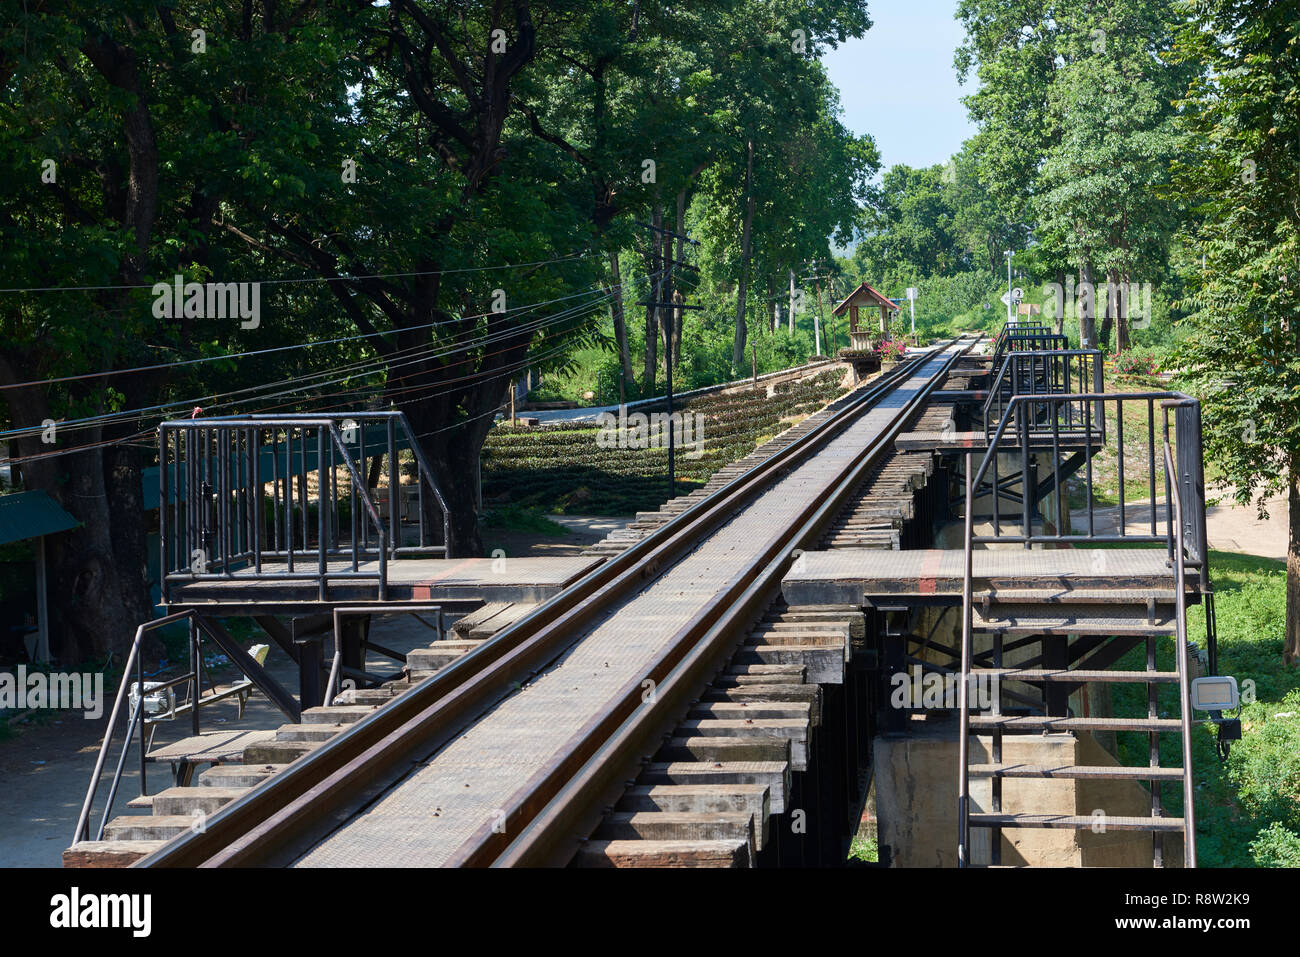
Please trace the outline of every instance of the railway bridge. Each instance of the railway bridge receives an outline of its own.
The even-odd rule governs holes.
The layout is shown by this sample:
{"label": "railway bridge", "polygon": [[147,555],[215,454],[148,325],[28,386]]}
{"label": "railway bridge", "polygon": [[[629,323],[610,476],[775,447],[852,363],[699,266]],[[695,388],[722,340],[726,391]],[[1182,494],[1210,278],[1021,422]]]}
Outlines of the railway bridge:
{"label": "railway bridge", "polygon": [[[66,866],[774,866],[843,864],[868,790],[873,794],[881,863],[899,866],[1195,865],[1191,683],[1216,669],[1197,401],[1173,392],[1105,393],[1100,352],[1074,349],[1045,327],[1009,325],[993,340],[968,336],[918,351],[663,507],[574,558],[464,558],[446,553],[444,500],[400,414],[243,417],[173,421],[160,427],[164,617],[140,628],[66,861]],[[278,731],[201,728],[204,701],[261,691],[286,717]],[[190,628],[190,668],[176,679],[146,684],[138,651],[144,633],[177,622]],[[297,693],[275,680],[222,623],[247,617],[298,663]],[[395,615],[429,626],[428,646],[398,653],[370,634],[372,620]],[[122,770],[133,755],[141,764],[140,814],[113,815]],[[203,644],[218,646],[243,673],[235,686],[214,685],[203,671]],[[1205,602],[1209,632],[1197,646],[1187,638],[1187,607]],[[153,747],[160,720],[189,719],[189,736]],[[171,766],[171,785],[147,794],[148,766]],[[374,652],[395,661],[389,675],[368,670]]]}

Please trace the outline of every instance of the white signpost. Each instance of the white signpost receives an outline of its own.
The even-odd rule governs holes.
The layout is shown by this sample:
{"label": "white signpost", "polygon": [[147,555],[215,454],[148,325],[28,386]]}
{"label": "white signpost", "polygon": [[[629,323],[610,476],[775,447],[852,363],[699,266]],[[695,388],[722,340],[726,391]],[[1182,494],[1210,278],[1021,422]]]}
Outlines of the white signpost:
{"label": "white signpost", "polygon": [[1003,294],[1000,298],[1003,303],[1007,305],[1008,309],[1008,318],[1010,322],[1014,324],[1018,323],[1018,316],[1013,316],[1013,307],[1019,304],[1023,299],[1023,290],[1017,287]]}
{"label": "white signpost", "polygon": [[915,342],[915,302],[919,290],[915,287],[907,287],[906,294],[909,301],[909,305],[911,317],[911,334]]}

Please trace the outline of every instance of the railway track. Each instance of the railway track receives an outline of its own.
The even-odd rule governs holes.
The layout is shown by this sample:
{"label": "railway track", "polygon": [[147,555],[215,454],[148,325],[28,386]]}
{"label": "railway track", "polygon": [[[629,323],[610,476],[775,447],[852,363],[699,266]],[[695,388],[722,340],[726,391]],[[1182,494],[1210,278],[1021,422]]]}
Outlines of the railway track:
{"label": "railway track", "polygon": [[841,512],[892,452],[894,439],[924,407],[928,396],[975,340],[965,339],[928,351],[844,398],[782,437],[747,469],[733,469],[717,483],[675,503],[636,540],[556,597],[518,619],[209,815],[201,829],[178,836],[136,866],[369,865],[471,866],[558,865],[571,861],[663,737],[678,727],[731,658],[748,628],[770,613],[782,577],[800,548],[817,547]]}

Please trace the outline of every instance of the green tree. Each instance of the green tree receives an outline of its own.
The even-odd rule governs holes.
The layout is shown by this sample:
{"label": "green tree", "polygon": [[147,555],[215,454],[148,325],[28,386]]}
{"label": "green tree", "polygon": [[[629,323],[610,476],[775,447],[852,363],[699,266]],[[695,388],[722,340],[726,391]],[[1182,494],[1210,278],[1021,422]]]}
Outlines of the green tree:
{"label": "green tree", "polygon": [[1165,4],[1128,0],[1099,7],[1081,3],[1057,42],[1066,52],[1067,64],[1057,71],[1048,100],[1062,132],[1043,160],[1033,204],[1037,226],[1046,234],[1058,236],[1072,262],[1093,267],[1107,280],[1108,297],[1098,288],[1097,305],[1106,315],[1098,336],[1087,335],[1092,343],[1106,343],[1113,323],[1118,352],[1130,347],[1127,291],[1131,282],[1150,281],[1164,273],[1169,241],[1180,220],[1180,211],[1169,190],[1170,166],[1179,149],[1174,101],[1188,85],[1188,68],[1166,62],[1172,42],[1173,11]]}
{"label": "green tree", "polygon": [[1189,230],[1189,245],[1204,256],[1205,266],[1189,275],[1190,332],[1181,345],[1180,357],[1190,386],[1202,397],[1207,455],[1242,504],[1287,490],[1289,514],[1285,661],[1300,662],[1300,322],[1296,319],[1300,305],[1300,124],[1295,95],[1300,88],[1300,25],[1293,6],[1256,0],[1209,0],[1196,6],[1196,17],[1179,36],[1179,51],[1186,62],[1203,64],[1207,73],[1192,83],[1185,106],[1188,120],[1187,157],[1179,166],[1179,189],[1200,214]]}

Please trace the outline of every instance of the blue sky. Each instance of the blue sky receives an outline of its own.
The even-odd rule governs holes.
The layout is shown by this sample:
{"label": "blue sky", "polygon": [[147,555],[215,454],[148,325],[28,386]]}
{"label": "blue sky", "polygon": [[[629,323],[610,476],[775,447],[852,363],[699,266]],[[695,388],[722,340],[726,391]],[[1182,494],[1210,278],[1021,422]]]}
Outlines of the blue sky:
{"label": "blue sky", "polygon": [[955,0],[873,0],[868,4],[873,25],[861,39],[850,40],[823,58],[831,80],[839,88],[846,126],[855,133],[870,133],[878,144],[884,169],[896,163],[924,166],[945,162],[975,131],[959,98],[972,90],[974,79],[959,87],[951,62],[964,33],[954,17]]}

